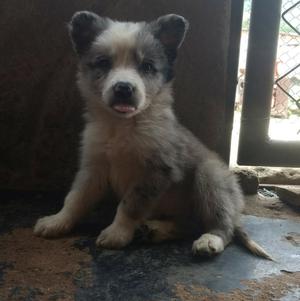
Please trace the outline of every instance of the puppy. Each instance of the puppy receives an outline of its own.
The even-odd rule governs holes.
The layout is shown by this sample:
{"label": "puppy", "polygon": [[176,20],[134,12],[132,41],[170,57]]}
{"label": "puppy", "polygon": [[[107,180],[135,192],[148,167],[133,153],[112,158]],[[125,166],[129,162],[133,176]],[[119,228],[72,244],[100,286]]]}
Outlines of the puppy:
{"label": "puppy", "polygon": [[203,233],[193,244],[192,253],[213,255],[221,253],[234,236],[238,237],[251,252],[270,259],[268,254],[245,234],[240,227],[240,216],[243,206],[243,196],[235,178],[216,154],[210,151],[187,129],[178,122],[173,111],[172,81],[174,74],[174,64],[178,49],[182,43],[189,24],[183,17],[176,15],[165,15],[150,23],[116,22],[89,12],[83,11],[75,14],[69,25],[70,37],[79,60],[78,85],[82,95],[86,102],[86,124],[83,134],[80,167],[70,191],[66,197],[63,208],[57,214],[39,219],[34,228],[35,234],[45,237],[55,237],[69,232],[103,195],[109,184],[119,196],[120,201],[112,224],[102,231],[96,240],[97,245],[106,248],[123,248],[132,241],[136,229],[145,224],[151,229],[152,240],[156,242],[185,236],[196,231]]}

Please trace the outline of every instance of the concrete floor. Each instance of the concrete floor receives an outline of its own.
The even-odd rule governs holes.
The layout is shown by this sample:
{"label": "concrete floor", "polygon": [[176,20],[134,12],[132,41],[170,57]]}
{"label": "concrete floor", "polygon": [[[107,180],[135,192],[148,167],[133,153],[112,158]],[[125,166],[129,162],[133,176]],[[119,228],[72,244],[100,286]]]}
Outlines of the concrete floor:
{"label": "concrete floor", "polygon": [[255,257],[236,244],[232,244],[219,256],[211,260],[193,257],[191,253],[191,241],[183,241],[153,245],[146,244],[138,238],[132,245],[121,251],[100,250],[95,248],[94,240],[101,228],[109,223],[113,215],[113,210],[102,207],[103,214],[96,212],[74,230],[72,235],[60,239],[50,240],[34,237],[32,233],[32,225],[39,216],[56,212],[62,202],[62,194],[34,194],[6,193],[2,192],[0,198],[0,301],[21,300],[69,300],[148,301],[257,300],[300,300],[300,214],[275,198],[266,199],[248,198],[243,222],[250,235],[268,250],[277,261],[272,262]]}

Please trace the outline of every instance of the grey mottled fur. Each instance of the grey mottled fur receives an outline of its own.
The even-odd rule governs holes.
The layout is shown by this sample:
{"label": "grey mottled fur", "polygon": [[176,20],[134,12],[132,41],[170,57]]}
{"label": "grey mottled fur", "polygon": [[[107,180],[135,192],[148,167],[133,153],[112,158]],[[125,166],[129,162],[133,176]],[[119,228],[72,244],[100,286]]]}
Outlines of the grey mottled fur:
{"label": "grey mottled fur", "polygon": [[[134,232],[141,224],[149,222],[156,234],[156,241],[173,238],[197,230],[205,233],[194,242],[193,249],[195,253],[215,254],[221,252],[233,237],[235,228],[239,225],[240,214],[243,207],[243,197],[236,179],[216,154],[210,151],[188,130],[177,121],[172,108],[172,88],[173,66],[177,51],[184,38],[188,23],[183,17],[172,15],[164,16],[151,23],[122,23],[102,18],[90,12],[80,12],[75,14],[70,24],[70,32],[74,47],[79,59],[78,85],[86,102],[86,127],[83,133],[81,163],[70,192],[67,196],[62,210],[55,215],[40,219],[35,226],[35,233],[44,236],[55,236],[68,232],[102,195],[109,182],[119,195],[120,202],[114,222],[100,234],[97,240],[98,245],[110,248],[119,248],[128,244],[132,239]],[[123,114],[114,110],[114,95],[111,88],[120,80],[130,82],[134,87],[134,92],[130,100],[130,106],[134,107],[134,111]],[[149,60],[155,66],[154,70],[143,65],[143,60]],[[103,62],[103,55],[111,60]]]}

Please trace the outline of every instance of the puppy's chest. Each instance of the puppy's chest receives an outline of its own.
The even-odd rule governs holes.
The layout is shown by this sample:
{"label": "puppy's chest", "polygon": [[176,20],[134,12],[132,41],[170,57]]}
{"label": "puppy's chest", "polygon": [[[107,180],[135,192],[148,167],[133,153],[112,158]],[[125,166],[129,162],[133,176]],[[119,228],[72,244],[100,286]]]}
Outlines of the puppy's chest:
{"label": "puppy's chest", "polygon": [[122,196],[132,185],[136,183],[141,176],[143,172],[143,164],[142,159],[143,155],[139,145],[136,138],[132,134],[130,135],[123,131],[121,131],[116,134],[108,138],[104,145],[105,154],[109,164],[109,180],[112,187],[116,192]]}

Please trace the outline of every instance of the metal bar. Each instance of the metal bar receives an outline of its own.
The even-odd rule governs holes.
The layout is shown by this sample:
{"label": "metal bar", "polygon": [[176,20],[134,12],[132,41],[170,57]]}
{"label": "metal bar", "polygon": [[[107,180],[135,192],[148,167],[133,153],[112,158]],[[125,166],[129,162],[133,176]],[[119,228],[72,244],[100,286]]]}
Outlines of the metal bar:
{"label": "metal bar", "polygon": [[224,134],[221,140],[219,148],[221,152],[223,158],[229,165],[230,153],[231,138],[233,123],[234,109],[237,80],[240,45],[242,24],[243,14],[244,0],[235,0],[231,2],[230,29],[228,48],[227,67],[226,87],[225,110],[225,123]]}
{"label": "metal bar", "polygon": [[269,122],[274,81],[274,74],[279,30],[281,7],[281,0],[253,0],[250,23],[249,40],[246,67],[245,84],[243,104],[241,119],[241,127],[240,140],[241,144],[245,140],[265,140],[268,135]]}
{"label": "metal bar", "polygon": [[295,141],[287,141],[269,140],[267,141],[258,143],[258,142],[250,144],[244,146],[242,153],[239,153],[238,164],[242,165],[263,166],[273,166],[296,167],[300,167],[300,143]]}

